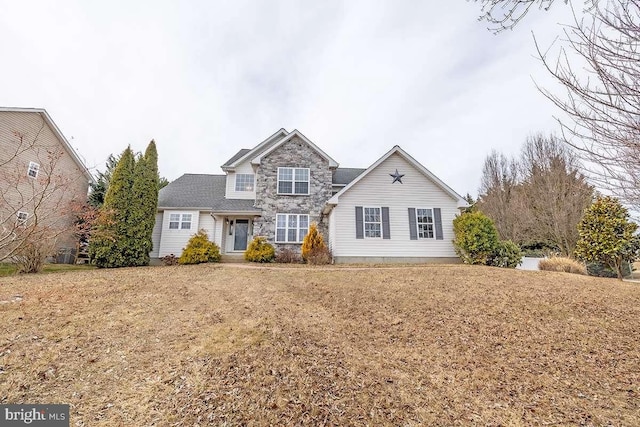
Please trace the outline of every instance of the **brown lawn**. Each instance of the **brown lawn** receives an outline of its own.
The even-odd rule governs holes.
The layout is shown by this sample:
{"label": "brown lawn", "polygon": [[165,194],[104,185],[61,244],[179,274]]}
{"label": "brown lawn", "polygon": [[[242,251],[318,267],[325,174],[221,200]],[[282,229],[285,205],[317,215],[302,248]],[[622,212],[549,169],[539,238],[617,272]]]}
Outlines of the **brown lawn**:
{"label": "brown lawn", "polygon": [[640,426],[640,285],[559,273],[512,271],[470,266],[429,266],[394,268],[304,268],[202,265],[198,266],[83,271],[0,279],[0,403],[70,403],[72,426],[309,425],[596,425]]}

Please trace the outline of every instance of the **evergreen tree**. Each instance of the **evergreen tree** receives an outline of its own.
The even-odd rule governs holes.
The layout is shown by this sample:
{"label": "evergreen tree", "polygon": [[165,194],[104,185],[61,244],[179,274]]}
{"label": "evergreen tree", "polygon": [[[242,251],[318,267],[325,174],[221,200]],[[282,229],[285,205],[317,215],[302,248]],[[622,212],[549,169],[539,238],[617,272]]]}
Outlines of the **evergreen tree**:
{"label": "evergreen tree", "polygon": [[157,152],[154,140],[149,143],[144,155],[139,158],[135,166],[135,176],[132,191],[135,203],[131,211],[131,241],[132,245],[128,249],[126,254],[132,266],[149,265],[149,254],[152,249],[152,234],[157,208],[159,185],[159,180],[157,162]]}
{"label": "evergreen tree", "polygon": [[586,210],[582,219],[578,225],[579,238],[575,252],[578,258],[588,262],[598,262],[608,266],[617,273],[618,279],[622,280],[623,276],[622,270],[624,262],[631,262],[637,259],[640,251],[640,237],[635,234],[638,225],[630,221],[627,209],[622,206],[618,199],[608,196],[597,198],[595,202]]}
{"label": "evergreen tree", "polygon": [[324,242],[322,235],[319,231],[315,222],[310,225],[307,235],[304,237],[302,246],[301,251],[302,259],[309,263],[309,258],[313,256],[316,253],[321,252],[325,252],[327,248]]}
{"label": "evergreen tree", "polygon": [[108,189],[110,180],[114,170],[119,160],[112,154],[109,156],[105,165],[105,172],[98,172],[98,176],[95,183],[90,184],[91,192],[88,198],[88,204],[95,208],[99,208],[103,205],[105,196]]}
{"label": "evergreen tree", "polygon": [[128,254],[127,248],[131,245],[132,208],[136,204],[132,190],[135,176],[135,159],[132,151],[129,146],[122,154],[113,172],[104,200],[97,226],[97,236],[90,242],[90,254],[99,267],[120,267],[130,265],[127,258]]}

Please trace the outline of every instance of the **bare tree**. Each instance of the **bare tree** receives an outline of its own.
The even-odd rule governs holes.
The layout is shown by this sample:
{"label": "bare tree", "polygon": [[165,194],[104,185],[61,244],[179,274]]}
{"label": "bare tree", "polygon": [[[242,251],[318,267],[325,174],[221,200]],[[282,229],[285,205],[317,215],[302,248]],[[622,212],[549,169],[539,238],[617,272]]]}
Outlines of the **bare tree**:
{"label": "bare tree", "polygon": [[[500,32],[506,29],[513,29],[527,14],[534,7],[539,10],[548,11],[557,0],[473,0],[482,4],[482,14],[479,19],[486,21],[491,25],[490,30],[496,32]],[[570,0],[558,0],[563,3],[568,4]]]}
{"label": "bare tree", "polygon": [[478,208],[493,220],[501,238],[516,241],[521,241],[523,228],[522,222],[517,220],[515,213],[520,210],[516,192],[516,188],[519,182],[518,167],[514,160],[510,160],[504,155],[494,150],[486,157],[483,168],[479,193]]}
{"label": "bare tree", "polygon": [[575,149],[583,159],[591,179],[598,186],[608,190],[636,209],[640,208],[640,0],[603,0],[595,6],[592,15],[576,20],[564,30],[569,48],[562,47],[558,56],[552,58],[549,52],[545,52],[536,44],[541,59],[547,69],[560,84],[562,95],[557,94],[547,89],[541,89],[544,94],[570,118],[558,118],[564,140]]}
{"label": "bare tree", "polygon": [[527,139],[517,160],[510,160],[494,151],[485,161],[478,204],[479,209],[493,219],[501,237],[510,239],[523,246],[543,245],[554,249],[567,256],[572,256],[578,238],[577,225],[585,209],[590,205],[594,189],[586,182],[586,178],[579,172],[580,164],[568,146],[556,137],[537,135]]}
{"label": "bare tree", "polygon": [[[44,143],[41,138],[45,124],[43,119],[38,132],[24,133],[16,130],[11,133],[12,137],[2,143],[5,150],[0,157],[0,260],[9,259],[20,262],[35,257],[42,259],[50,254],[61,239],[72,239],[76,210],[84,200],[78,200],[78,188],[86,187],[86,179],[81,171],[76,174],[70,174],[62,165],[65,154],[63,147],[59,144]],[[35,159],[33,170],[25,159]]]}
{"label": "bare tree", "polygon": [[586,208],[590,206],[594,191],[580,172],[580,164],[569,148],[559,139],[553,136],[546,137],[540,134],[527,139],[522,149],[519,163],[522,179],[519,193],[522,203],[526,208],[524,212],[529,226],[529,238],[555,247],[564,255],[572,257],[579,237],[577,226]]}

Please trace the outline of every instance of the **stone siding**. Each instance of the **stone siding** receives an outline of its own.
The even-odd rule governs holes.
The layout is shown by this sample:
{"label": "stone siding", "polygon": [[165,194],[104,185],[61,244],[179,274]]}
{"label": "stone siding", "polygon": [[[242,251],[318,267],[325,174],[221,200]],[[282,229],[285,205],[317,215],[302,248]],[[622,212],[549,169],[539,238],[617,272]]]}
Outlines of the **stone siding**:
{"label": "stone siding", "polygon": [[[263,236],[278,249],[288,248],[300,252],[301,244],[275,244],[276,213],[309,214],[309,223],[316,222],[319,230],[327,241],[328,237],[327,219],[321,215],[326,202],[332,196],[332,173],[328,161],[298,137],[294,137],[263,158],[256,172],[256,207],[262,209],[262,216],[254,224],[254,236]],[[278,167],[298,167],[310,169],[310,182],[309,195],[279,195],[277,191],[277,175]]]}

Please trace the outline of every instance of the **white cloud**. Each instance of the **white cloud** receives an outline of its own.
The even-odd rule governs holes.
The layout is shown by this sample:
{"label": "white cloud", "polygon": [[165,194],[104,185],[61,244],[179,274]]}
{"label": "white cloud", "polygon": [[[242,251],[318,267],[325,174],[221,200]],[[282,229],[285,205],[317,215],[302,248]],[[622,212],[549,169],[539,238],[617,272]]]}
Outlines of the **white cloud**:
{"label": "white cloud", "polygon": [[529,17],[514,31],[494,36],[476,19],[479,11],[475,3],[382,1],[272,2],[111,2],[102,4],[63,0],[56,3],[0,1],[0,52],[4,65],[0,71],[0,105],[45,107],[91,166],[101,167],[109,154],[121,152],[128,144],[141,151],[152,137],[158,143],[161,173],[172,179],[186,172],[220,173],[219,166],[240,148],[250,148],[281,127],[298,128],[344,166],[366,167],[397,143],[460,193],[477,191],[482,160],[492,148],[513,154],[529,133],[555,130],[553,106],[536,90],[531,78],[544,83],[548,78],[535,59],[531,27],[548,43],[559,30],[554,23],[567,15],[562,9]]}

